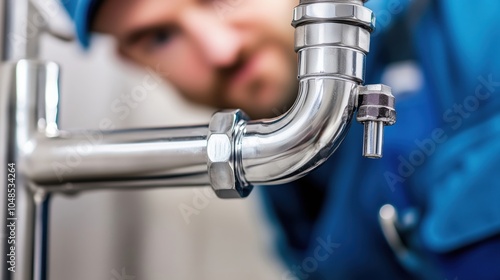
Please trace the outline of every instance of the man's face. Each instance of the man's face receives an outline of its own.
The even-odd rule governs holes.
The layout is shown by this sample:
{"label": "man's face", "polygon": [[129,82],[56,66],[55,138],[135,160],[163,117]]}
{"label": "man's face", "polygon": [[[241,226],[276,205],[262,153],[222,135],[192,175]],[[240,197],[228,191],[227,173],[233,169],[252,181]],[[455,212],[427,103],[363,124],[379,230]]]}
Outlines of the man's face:
{"label": "man's face", "polygon": [[95,18],[93,30],[110,34],[117,39],[119,51],[122,55],[139,64],[161,69],[162,75],[176,87],[188,100],[220,108],[240,108],[253,118],[272,117],[280,114],[294,102],[297,87],[296,76],[296,55],[293,49],[293,29],[290,25],[292,10],[299,1],[280,0],[115,0],[104,0]]}

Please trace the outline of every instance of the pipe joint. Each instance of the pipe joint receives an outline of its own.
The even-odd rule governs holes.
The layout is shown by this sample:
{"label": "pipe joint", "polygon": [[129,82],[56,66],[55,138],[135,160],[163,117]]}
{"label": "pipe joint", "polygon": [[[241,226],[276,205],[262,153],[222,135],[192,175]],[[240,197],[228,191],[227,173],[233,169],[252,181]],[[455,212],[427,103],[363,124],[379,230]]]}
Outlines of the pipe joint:
{"label": "pipe joint", "polygon": [[391,92],[391,88],[387,86],[378,84],[380,85],[370,85],[358,87],[358,103],[359,105],[357,117],[357,121],[364,124],[363,156],[370,158],[382,158],[382,151],[384,126],[389,125],[393,125],[396,121],[396,113],[394,105],[395,99]]}
{"label": "pipe joint", "polygon": [[207,141],[207,164],[209,179],[212,187],[216,194],[220,198],[242,198],[248,196],[252,189],[252,185],[248,184],[245,180],[242,174],[241,163],[241,146],[242,134],[249,118],[240,110],[233,110],[231,111],[222,111],[214,114],[209,125],[209,131]]}

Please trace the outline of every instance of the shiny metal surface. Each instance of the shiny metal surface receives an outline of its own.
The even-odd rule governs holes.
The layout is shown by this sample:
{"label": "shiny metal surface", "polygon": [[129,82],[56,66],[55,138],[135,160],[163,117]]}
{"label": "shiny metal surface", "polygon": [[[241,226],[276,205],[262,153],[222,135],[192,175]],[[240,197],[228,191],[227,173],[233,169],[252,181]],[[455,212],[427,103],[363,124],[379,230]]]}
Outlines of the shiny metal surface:
{"label": "shiny metal surface", "polygon": [[[317,76],[334,75],[339,78],[350,79],[360,83],[363,81],[364,76],[365,54],[359,51],[347,48],[343,48],[327,46],[323,46],[321,47],[310,47],[299,50],[299,77],[303,78]],[[337,63],[331,63],[335,61]]]}
{"label": "shiny metal surface", "polygon": [[144,130],[140,129],[121,131],[92,131],[72,132],[60,131],[57,137],[46,137],[40,134],[32,139],[30,150],[25,153],[23,159],[27,176],[42,187],[67,183],[92,182],[97,183],[106,181],[127,180],[135,180],[146,181],[150,179],[160,180],[164,186],[172,186],[167,180],[174,179],[175,186],[209,185],[209,180],[194,183],[189,180],[182,181],[185,177],[202,175],[207,173],[206,146],[206,136],[208,128],[205,126],[195,127]]}
{"label": "shiny metal surface", "polygon": [[48,33],[53,36],[65,41],[70,41],[73,39],[72,34],[65,34],[50,26],[50,17],[55,15],[41,12],[41,5],[48,9],[59,4],[57,1],[51,0],[36,1],[34,0],[0,0],[0,61],[6,61],[15,62],[22,59],[36,59],[38,56],[40,36],[44,33]]}
{"label": "shiny metal surface", "polygon": [[[16,63],[7,63],[2,65],[0,77],[1,93],[0,105],[2,116],[2,158],[6,159],[5,166],[9,163],[15,163],[17,168],[16,181],[17,216],[18,220],[16,231],[16,273],[9,274],[7,269],[6,254],[2,254],[2,279],[46,279],[46,266],[42,264],[46,259],[46,233],[48,205],[46,198],[49,192],[80,191],[88,189],[119,188],[134,188],[176,186],[205,186],[210,183],[207,175],[206,144],[207,126],[160,129],[113,131],[92,131],[75,132],[59,131],[57,124],[59,67],[53,63],[22,60]],[[2,251],[6,252],[11,245],[6,243],[6,227],[3,227]],[[3,210],[7,208],[7,200],[4,192],[0,204]],[[5,169],[2,174],[2,181],[6,182]],[[8,213],[2,212],[4,218]]]}
{"label": "shiny metal surface", "polygon": [[242,142],[243,149],[242,153],[244,172],[246,180],[254,184],[278,184],[293,181],[305,175],[327,159],[333,153],[345,136],[353,114],[355,101],[351,93],[356,86],[356,82],[328,77],[303,78],[300,83],[300,96],[291,111],[278,119],[248,123]]}
{"label": "shiny metal surface", "polygon": [[370,44],[370,32],[357,26],[339,23],[325,22],[317,23],[297,26],[295,30],[295,47],[296,51],[303,48],[313,46],[331,46],[348,47],[367,53],[369,52]]}
{"label": "shiny metal surface", "polygon": [[[299,94],[293,107],[285,114],[273,119],[249,121],[240,110],[220,112],[214,115],[210,124],[190,127],[165,128],[110,131],[105,127],[98,131],[61,131],[58,126],[59,100],[59,68],[55,63],[30,60],[2,64],[0,72],[0,151],[2,158],[17,164],[18,200],[18,218],[16,248],[17,261],[15,274],[8,274],[6,267],[6,253],[1,256],[2,279],[11,280],[46,279],[46,250],[49,200],[51,192],[75,192],[96,189],[114,189],[156,187],[202,186],[211,185],[220,198],[247,197],[255,184],[268,185],[289,182],[304,176],[329,158],[344,139],[359,103],[358,120],[367,123],[366,155],[380,155],[383,132],[380,123],[391,124],[393,111],[389,103],[377,107],[371,98],[388,96],[385,88],[359,87],[364,79],[364,65],[370,42],[369,33],[373,28],[373,13],[362,6],[364,1],[354,0],[321,1],[305,0],[295,9],[293,25],[297,28],[295,46],[299,59]],[[3,0],[2,4],[9,3],[20,3],[16,10],[29,14],[33,7],[25,0]],[[5,192],[0,203],[3,222],[7,218]],[[24,45],[19,54],[29,57],[35,54]],[[3,225],[2,252],[8,250]],[[1,179],[5,183],[6,171],[0,172]],[[10,59],[18,56],[5,51]],[[12,25],[10,30],[17,30],[20,26]],[[5,31],[2,38],[4,44],[7,39]]]}
{"label": "shiny metal surface", "polygon": [[34,225],[33,232],[34,230],[33,251],[33,280],[44,280],[48,279],[48,251],[50,207],[50,195],[52,194],[42,191],[36,191],[33,197],[35,206],[34,207]]}
{"label": "shiny metal surface", "polygon": [[359,105],[357,118],[358,122],[361,122],[364,126],[363,156],[376,159],[381,158],[382,154],[384,127],[387,125],[393,125],[396,121],[395,100],[390,87],[383,85],[366,85],[368,86],[358,87],[358,101]]}
{"label": "shiny metal surface", "polygon": [[343,22],[364,27],[370,31],[373,31],[375,24],[375,18],[371,10],[362,6],[361,1],[347,1],[301,1],[301,4],[294,10],[293,19],[293,26],[297,26],[305,23],[330,21],[335,22]]}
{"label": "shiny metal surface", "polygon": [[[206,161],[204,154],[206,143],[207,126],[161,129],[114,131],[87,131],[77,132],[59,131],[57,126],[58,106],[58,82],[59,69],[56,64],[22,60],[15,67],[17,96],[21,90],[37,93],[37,98],[31,98],[32,102],[39,100],[39,104],[31,104],[29,108],[19,104],[23,110],[36,110],[38,117],[32,121],[22,136],[19,152],[19,162],[25,175],[33,182],[41,186],[62,184],[69,182],[84,182],[133,179],[138,177],[142,179],[163,179],[163,183],[167,183],[169,177],[175,177],[176,185],[180,183],[182,175],[194,175],[198,172],[206,173]],[[19,117],[26,114],[17,109]],[[21,127],[18,120],[17,128]]]}
{"label": "shiny metal surface", "polygon": [[[34,275],[34,263],[41,264],[45,257],[45,249],[42,245],[45,241],[44,230],[48,224],[40,224],[35,217],[40,216],[42,209],[35,200],[36,191],[33,185],[23,172],[24,167],[20,159],[24,150],[29,146],[29,141],[38,128],[38,122],[44,102],[41,95],[45,89],[46,81],[43,77],[45,76],[46,64],[40,64],[36,65],[23,60],[17,63],[3,63],[0,68],[0,119],[3,123],[0,127],[1,134],[0,151],[4,167],[0,173],[3,185],[7,183],[7,164],[16,163],[15,211],[13,212],[16,224],[15,237],[15,245],[7,237],[12,235],[7,230],[6,225],[12,221],[6,219],[14,217],[3,210],[7,210],[7,190],[5,186],[0,202],[2,213],[2,238],[1,242],[2,254],[0,258],[1,279],[10,280],[45,279],[43,275]],[[7,269],[12,266],[7,262],[7,255],[11,250],[11,246],[15,246],[15,274]]]}
{"label": "shiny metal surface", "polygon": [[45,23],[44,19],[31,3],[30,0],[0,0],[0,17],[2,21],[2,30],[0,31],[1,57],[1,61],[16,61],[22,59],[37,57],[39,44],[38,43],[41,30]]}
{"label": "shiny metal surface", "polygon": [[[5,18],[4,20],[0,20],[0,61],[5,61],[7,56],[6,49],[6,45],[5,47],[6,42],[7,42],[5,38],[7,33],[6,28],[7,27]],[[7,6],[7,1],[5,0],[0,0],[0,15],[5,16],[6,14],[5,12],[8,7]]]}
{"label": "shiny metal surface", "polygon": [[226,111],[216,113],[212,118],[209,128],[209,134],[207,144],[208,172],[211,185],[218,197],[223,198],[242,198],[248,196],[252,190],[252,186],[247,183],[241,175],[241,140],[248,118],[242,111],[238,110]]}
{"label": "shiny metal surface", "polygon": [[379,121],[368,121],[364,123],[364,131],[363,152],[363,156],[370,158],[381,158],[383,153],[382,151],[383,147],[384,124]]}
{"label": "shiny metal surface", "polygon": [[[370,43],[366,31],[358,25],[350,25],[309,21],[300,25],[296,33],[298,45],[300,90],[298,98],[292,109],[282,116],[275,119],[249,122],[235,114],[217,113],[209,126],[147,130],[76,132],[58,131],[55,120],[57,106],[46,108],[44,132],[36,134],[30,141],[30,149],[24,150],[22,160],[26,167],[25,174],[36,184],[51,191],[82,190],[92,185],[107,188],[119,187],[116,182],[128,181],[124,186],[135,187],[134,181],[143,186],[176,186],[211,185],[222,197],[223,190],[237,190],[238,181],[242,186],[235,196],[244,196],[242,190],[250,190],[252,184],[275,184],[291,181],[303,176],[323,162],[334,152],[346,133],[356,108],[356,88],[363,80],[365,57]],[[57,94],[53,94],[57,87],[54,80],[48,104],[56,104]],[[225,117],[239,122],[227,127],[223,125]],[[344,6],[353,4],[342,2]]]}
{"label": "shiny metal surface", "polygon": [[[252,184],[278,184],[293,181],[305,175],[325,161],[341,143],[349,127],[357,102],[357,88],[363,81],[365,57],[369,47],[369,38],[365,29],[365,23],[352,15],[352,11],[357,11],[367,19],[360,1],[331,1],[327,2],[301,1],[300,5],[295,9],[293,25],[297,28],[295,35],[296,48],[299,58],[299,77],[300,85],[298,98],[291,110],[279,118],[248,123],[242,142],[242,157],[245,179]],[[372,15],[370,10],[370,20]]]}

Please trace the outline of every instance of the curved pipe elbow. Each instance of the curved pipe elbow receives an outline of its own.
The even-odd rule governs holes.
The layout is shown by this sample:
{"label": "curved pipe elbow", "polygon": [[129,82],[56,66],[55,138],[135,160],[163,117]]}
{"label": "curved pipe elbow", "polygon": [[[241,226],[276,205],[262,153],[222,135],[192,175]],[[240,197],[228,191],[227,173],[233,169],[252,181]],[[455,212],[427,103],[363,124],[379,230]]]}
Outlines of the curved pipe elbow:
{"label": "curved pipe elbow", "polygon": [[355,99],[354,88],[358,85],[354,82],[330,77],[311,77],[300,80],[299,95],[298,100],[289,112],[283,116],[274,120],[249,123],[243,136],[241,155],[245,179],[253,184],[280,184],[295,180],[305,175],[325,161],[336,149],[342,141],[348,130],[355,108]]}
{"label": "curved pipe elbow", "polygon": [[357,88],[363,81],[366,55],[369,51],[370,33],[373,29],[373,13],[362,5],[361,1],[316,1],[302,0],[295,10],[292,24],[295,28],[295,48],[298,53],[299,93],[296,102],[290,111],[280,118],[264,121],[248,123],[241,139],[240,159],[242,180],[252,184],[279,184],[289,182],[304,176],[329,158],[340,144],[346,135],[357,105]]}

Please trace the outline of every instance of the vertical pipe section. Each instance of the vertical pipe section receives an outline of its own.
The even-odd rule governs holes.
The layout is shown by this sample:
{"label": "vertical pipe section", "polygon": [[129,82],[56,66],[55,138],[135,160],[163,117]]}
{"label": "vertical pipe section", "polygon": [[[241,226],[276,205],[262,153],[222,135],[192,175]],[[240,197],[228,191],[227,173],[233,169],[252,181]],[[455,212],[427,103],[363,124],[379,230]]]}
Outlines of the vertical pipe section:
{"label": "vertical pipe section", "polygon": [[[45,192],[67,190],[68,183],[83,183],[79,186],[83,189],[110,187],[142,187],[151,185],[162,186],[191,186],[208,185],[206,149],[207,126],[160,129],[127,130],[123,131],[100,131],[73,133],[58,131],[57,126],[58,81],[59,69],[55,63],[22,60],[16,63],[3,63],[0,69],[0,120],[2,124],[0,131],[0,150],[4,164],[0,183],[4,186],[0,203],[2,211],[2,254],[0,258],[2,279],[9,280],[26,280],[31,279],[42,280],[47,278],[47,238],[49,201]],[[7,190],[8,164],[15,165],[15,203],[9,204]],[[58,187],[50,190],[40,185],[52,183]],[[14,223],[12,231],[7,231],[7,225]],[[69,187],[73,192],[77,189]]]}
{"label": "vertical pipe section", "polygon": [[29,0],[0,0],[0,17],[2,27],[0,32],[1,54],[1,61],[17,61],[21,59],[32,58],[36,58],[38,47],[38,43],[40,32],[46,23],[30,2]]}
{"label": "vertical pipe section", "polygon": [[[2,279],[11,280],[24,280],[33,279],[35,235],[35,214],[36,208],[32,190],[28,180],[20,170],[24,169],[20,160],[21,152],[25,147],[32,135],[37,129],[39,111],[37,106],[40,84],[44,80],[39,75],[41,68],[29,64],[26,60],[15,64],[11,63],[5,63],[0,66],[0,118],[2,122],[0,140],[3,165],[1,173],[2,197],[0,203],[3,212],[1,225],[2,231],[2,253],[0,260]],[[7,165],[15,166],[15,180],[8,181]],[[12,188],[16,190],[11,192]]]}
{"label": "vertical pipe section", "polygon": [[369,121],[364,123],[364,131],[363,152],[363,156],[371,158],[381,158],[382,156],[383,139],[384,131],[384,123],[380,121]]}
{"label": "vertical pipe section", "polygon": [[49,259],[48,250],[49,246],[48,242],[49,238],[49,227],[51,198],[51,194],[43,191],[38,191],[34,196],[35,207],[34,216],[35,223],[34,224],[34,230],[33,267],[33,280],[45,280],[49,279],[48,263]]}
{"label": "vertical pipe section", "polygon": [[5,35],[6,34],[7,14],[6,15],[7,4],[7,0],[0,0],[0,62],[4,62],[7,58],[6,47],[5,45],[7,41],[7,39]]}

